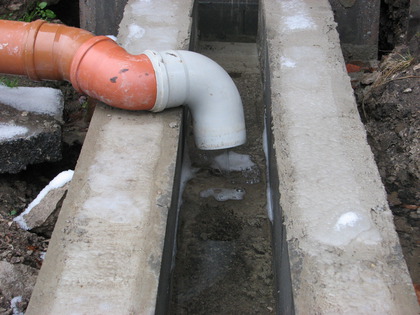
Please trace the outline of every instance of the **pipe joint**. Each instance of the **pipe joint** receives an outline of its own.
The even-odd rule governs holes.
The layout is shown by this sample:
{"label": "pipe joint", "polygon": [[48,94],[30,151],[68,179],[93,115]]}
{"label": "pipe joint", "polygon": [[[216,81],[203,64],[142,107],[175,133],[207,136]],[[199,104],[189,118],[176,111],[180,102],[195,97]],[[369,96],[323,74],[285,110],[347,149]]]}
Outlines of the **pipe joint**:
{"label": "pipe joint", "polygon": [[201,149],[207,150],[228,148],[243,144],[246,139],[244,117],[241,99],[237,89],[231,78],[217,63],[202,55],[188,51],[172,50],[157,52],[149,50],[139,55],[131,55],[110,38],[103,36],[95,36],[87,31],[63,25],[37,21],[29,23],[0,20],[0,73],[25,74],[34,80],[66,80],[71,82],[75,89],[114,107],[131,110],[150,110],[155,112],[181,105],[187,105],[191,111],[196,145]]}
{"label": "pipe joint", "polygon": [[226,71],[215,62],[203,55],[188,51],[174,50],[161,52],[147,51],[145,53],[151,61],[155,70],[157,89],[156,103],[151,111],[159,111],[184,104],[190,109],[192,115],[195,141],[198,148],[205,150],[223,149],[240,145],[246,142],[245,122],[242,103],[239,93],[234,83]]}

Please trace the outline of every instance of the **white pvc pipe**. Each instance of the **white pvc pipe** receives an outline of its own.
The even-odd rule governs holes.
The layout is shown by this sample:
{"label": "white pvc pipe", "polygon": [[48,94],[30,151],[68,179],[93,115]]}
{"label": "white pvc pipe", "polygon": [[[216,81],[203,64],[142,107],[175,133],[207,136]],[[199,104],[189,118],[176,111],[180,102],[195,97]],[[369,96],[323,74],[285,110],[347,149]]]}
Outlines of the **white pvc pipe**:
{"label": "white pvc pipe", "polygon": [[174,107],[183,104],[188,106],[192,114],[195,142],[198,148],[205,150],[223,149],[245,144],[246,138],[245,123],[242,102],[238,91],[234,83],[226,71],[215,62],[204,56],[193,52],[176,50],[157,52],[148,50],[144,53],[149,57],[154,67],[157,83],[157,96],[155,105],[151,111],[161,111],[166,108]]}

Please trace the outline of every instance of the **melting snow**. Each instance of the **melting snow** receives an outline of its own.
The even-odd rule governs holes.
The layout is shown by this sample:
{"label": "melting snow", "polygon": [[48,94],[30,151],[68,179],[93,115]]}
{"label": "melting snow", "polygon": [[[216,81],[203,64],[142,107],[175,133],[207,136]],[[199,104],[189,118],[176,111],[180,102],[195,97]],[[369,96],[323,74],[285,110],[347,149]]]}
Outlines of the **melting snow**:
{"label": "melting snow", "polygon": [[107,35],[105,36],[115,41],[116,43],[117,41],[117,37],[113,35]]}
{"label": "melting snow", "polygon": [[22,135],[28,132],[28,129],[25,127],[21,126],[17,126],[13,124],[6,124],[0,123],[0,140],[3,140],[12,138],[19,135]]}
{"label": "melting snow", "polygon": [[231,189],[223,188],[210,188],[200,192],[200,197],[206,198],[212,196],[218,201],[235,200],[241,200],[243,199],[245,194],[245,190],[240,188]]}
{"label": "melting snow", "polygon": [[62,120],[62,113],[64,104],[62,92],[60,90],[46,87],[20,87],[10,88],[1,84],[0,85],[0,102],[19,110],[23,111],[27,111],[54,116],[58,120]]}
{"label": "melting snow", "polygon": [[131,24],[130,26],[129,24],[128,30],[127,41],[130,41],[142,38],[143,37],[145,33],[145,29],[135,24]]}
{"label": "melting snow", "polygon": [[281,67],[282,66],[286,68],[294,68],[296,66],[296,62],[289,58],[282,56],[280,58]]}
{"label": "melting snow", "polygon": [[357,222],[360,221],[360,218],[358,214],[354,212],[347,212],[343,214],[342,214],[336,223],[334,227],[335,230],[338,231],[342,230],[342,228],[349,227],[354,227]]}
{"label": "melting snow", "polygon": [[289,15],[284,18],[284,24],[288,30],[302,30],[315,28],[315,24],[310,15],[307,7],[304,2],[297,0],[290,0],[288,1],[281,1],[281,5],[284,11]]}
{"label": "melting snow", "polygon": [[20,215],[15,218],[14,217],[14,221],[18,223],[22,229],[27,230],[29,229],[24,218],[25,215],[29,213],[32,209],[40,203],[42,199],[46,196],[49,191],[62,187],[68,182],[72,179],[74,172],[73,170],[68,170],[62,172],[55,177],[38,195]]}
{"label": "melting snow", "polygon": [[224,171],[241,171],[250,169],[256,165],[252,161],[249,155],[239,154],[233,151],[227,151],[215,157],[213,162],[211,166],[216,169]]}
{"label": "melting snow", "polygon": [[20,311],[17,304],[22,302],[22,296],[17,296],[13,298],[12,299],[10,303],[13,315],[24,315],[24,313]]}

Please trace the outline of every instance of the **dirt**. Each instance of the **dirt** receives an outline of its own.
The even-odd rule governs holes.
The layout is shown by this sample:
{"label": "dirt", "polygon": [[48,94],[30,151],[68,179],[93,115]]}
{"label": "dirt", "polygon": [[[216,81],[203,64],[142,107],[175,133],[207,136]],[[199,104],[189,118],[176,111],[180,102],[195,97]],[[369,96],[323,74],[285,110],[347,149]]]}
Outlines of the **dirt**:
{"label": "dirt", "polygon": [[378,68],[362,70],[358,73],[352,74],[355,91],[359,106],[359,111],[366,128],[369,142],[375,157],[381,177],[387,191],[389,204],[394,215],[394,220],[408,267],[414,283],[420,284],[420,211],[419,207],[420,195],[420,119],[420,59],[418,53],[413,55],[406,46],[400,45],[391,54],[384,56]]}
{"label": "dirt", "polygon": [[[269,222],[265,213],[265,205],[260,195],[265,194],[264,157],[259,144],[261,121],[255,125],[249,144],[237,153],[249,154],[257,166],[253,175],[240,172],[220,173],[209,167],[208,156],[198,156],[193,165],[201,169],[186,188],[186,194],[194,197],[185,200],[184,211],[188,211],[192,220],[187,221],[181,217],[181,234],[190,237],[188,242],[179,243],[178,272],[187,276],[182,280],[174,279],[174,295],[172,307],[178,314],[195,313],[218,314],[224,301],[235,300],[230,313],[270,313],[274,308],[270,254]],[[404,1],[386,1],[388,12],[383,13],[388,28],[394,30],[392,37],[387,37],[383,59],[379,65],[371,65],[354,75],[354,86],[361,116],[366,126],[369,141],[375,156],[386,189],[405,257],[414,283],[420,283],[419,164],[419,126],[420,72],[418,51],[400,46],[387,56],[397,39],[402,40],[405,26]],[[35,275],[42,264],[42,257],[47,249],[49,240],[44,236],[22,230],[13,222],[13,218],[24,210],[46,184],[61,171],[74,168],[88,124],[87,111],[80,105],[86,101],[73,90],[69,83],[37,83],[62,89],[66,98],[63,131],[63,161],[30,166],[24,171],[16,175],[0,174],[0,261],[9,263],[15,266],[27,266]],[[209,187],[222,186],[244,189],[246,193],[243,206],[238,207],[235,200],[220,202],[210,197],[203,200],[199,196],[199,192]],[[33,1],[8,0],[0,4],[0,17],[13,19],[21,15]],[[0,287],[0,314],[12,314],[11,293]],[[254,93],[245,85],[254,84],[251,78],[239,73],[231,73],[245,93]],[[29,300],[30,283],[22,290],[23,299],[17,306],[19,311],[24,311]],[[408,66],[396,69],[396,65],[410,59]],[[36,84],[20,78],[22,86]],[[387,15],[396,19],[396,23],[387,22]],[[382,81],[373,81],[376,71]],[[255,107],[249,106],[247,116],[251,115],[250,111]],[[202,254],[207,254],[208,260],[201,259]],[[192,152],[192,158],[200,153]],[[259,182],[250,183],[258,177]],[[195,255],[186,255],[192,251]],[[209,177],[213,180],[210,186]]]}

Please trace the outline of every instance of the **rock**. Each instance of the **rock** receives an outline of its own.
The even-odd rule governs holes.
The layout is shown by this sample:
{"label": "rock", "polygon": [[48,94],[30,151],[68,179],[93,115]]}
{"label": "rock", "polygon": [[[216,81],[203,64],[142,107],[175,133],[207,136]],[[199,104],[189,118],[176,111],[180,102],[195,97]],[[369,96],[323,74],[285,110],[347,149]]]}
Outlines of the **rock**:
{"label": "rock", "polygon": [[24,220],[27,226],[30,231],[44,236],[49,238],[52,234],[57,218],[63,202],[67,193],[69,183],[67,183],[63,186],[49,191],[39,204],[32,208],[32,210],[27,214],[23,216],[23,220]]}
{"label": "rock", "polygon": [[365,85],[369,85],[376,81],[378,78],[380,74],[379,72],[375,71],[371,73],[368,73],[364,74],[361,80],[361,83]]}
{"label": "rock", "polygon": [[27,165],[36,163],[57,161],[61,159],[61,129],[64,101],[62,92],[57,89],[42,87],[15,87],[13,88],[0,84],[0,173],[17,173],[22,170],[26,169]]}
{"label": "rock", "polygon": [[25,169],[27,165],[50,161],[57,161],[61,159],[61,125],[56,119],[49,115],[41,114],[18,110],[6,105],[0,104],[0,173],[11,173],[13,174]]}
{"label": "rock", "polygon": [[8,10],[13,11],[17,11],[22,7],[23,3],[14,3],[10,4],[7,8]]}
{"label": "rock", "polygon": [[38,274],[38,270],[36,269],[22,264],[14,265],[5,261],[0,261],[0,284],[1,292],[7,303],[5,304],[9,305],[12,299],[20,296],[22,297],[22,301],[19,306],[24,306],[21,304],[27,304],[30,298]]}

